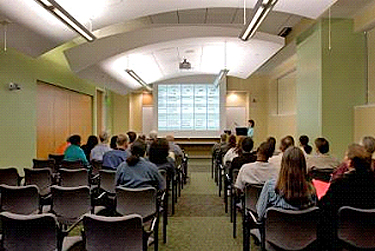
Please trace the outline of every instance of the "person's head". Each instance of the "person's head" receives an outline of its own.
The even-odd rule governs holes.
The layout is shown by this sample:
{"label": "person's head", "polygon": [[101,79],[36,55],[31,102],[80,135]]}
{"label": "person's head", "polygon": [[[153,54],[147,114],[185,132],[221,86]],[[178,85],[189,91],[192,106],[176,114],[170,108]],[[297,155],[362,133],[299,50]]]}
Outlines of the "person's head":
{"label": "person's head", "polygon": [[86,145],[92,147],[96,146],[98,144],[98,140],[97,136],[93,135],[90,135],[87,140],[87,141]]}
{"label": "person's head", "polygon": [[136,140],[137,136],[138,135],[134,132],[132,131],[128,131],[130,132],[127,132],[127,136],[129,137],[129,142],[130,144],[134,142]]}
{"label": "person's head", "polygon": [[370,136],[365,136],[362,140],[362,144],[368,153],[373,154],[375,151],[375,138]]}
{"label": "person's head", "polygon": [[146,143],[142,140],[138,139],[132,144],[131,149],[131,156],[125,161],[127,162],[129,166],[133,166],[137,164],[139,162],[140,158],[140,157],[144,157],[146,149]]}
{"label": "person's head", "polygon": [[101,143],[108,143],[109,138],[109,134],[106,132],[104,131],[99,134],[99,139]]}
{"label": "person's head", "polygon": [[119,136],[115,135],[111,137],[110,143],[110,147],[113,149],[117,149],[117,139],[118,137]]}
{"label": "person's head", "polygon": [[142,134],[138,136],[138,139],[145,141],[146,141],[146,135]]}
{"label": "person's head", "polygon": [[166,135],[166,140],[170,142],[173,142],[174,140],[174,136],[170,134],[168,135]]}
{"label": "person's head", "polygon": [[329,151],[329,145],[328,141],[324,138],[317,138],[315,141],[315,145],[318,152],[322,154],[328,153]]}
{"label": "person's head", "polygon": [[295,142],[294,144],[294,138],[291,136],[289,135],[285,137],[281,140],[280,149],[283,152],[285,152],[289,147],[294,146]]}
{"label": "person's head", "polygon": [[116,143],[117,147],[117,148],[122,149],[126,149],[128,145],[129,139],[129,137],[125,134],[119,134],[117,137]]}
{"label": "person's head", "polygon": [[162,138],[155,141],[150,145],[149,154],[149,160],[153,163],[158,164],[162,164],[167,162],[167,158],[169,154],[169,145],[167,140]]}
{"label": "person's head", "polygon": [[257,160],[260,161],[268,161],[269,157],[271,157],[270,154],[270,144],[268,142],[264,142],[258,147],[257,152]]}
{"label": "person's head", "polygon": [[227,138],[228,135],[225,133],[223,134],[221,134],[220,137],[221,142],[226,142]]}
{"label": "person's head", "polygon": [[229,136],[228,143],[231,148],[236,146],[236,137],[234,135],[230,135],[232,136]]}
{"label": "person's head", "polygon": [[313,186],[308,182],[307,177],[306,161],[302,150],[297,147],[293,146],[287,149],[284,153],[282,158],[280,171],[279,174],[275,189],[277,193],[281,195],[288,203],[299,205],[304,204],[309,201],[309,197],[314,191]]}
{"label": "person's head", "polygon": [[248,153],[252,151],[251,150],[253,149],[254,144],[253,140],[249,137],[245,137],[242,141],[242,149],[243,151]]}
{"label": "person's head", "polygon": [[365,148],[365,147],[358,144],[353,144],[349,145],[348,150],[346,155],[349,162],[349,167],[356,169],[357,172],[366,172],[371,170],[371,153],[368,152]]}
{"label": "person's head", "polygon": [[254,120],[251,119],[249,120],[248,121],[250,127],[254,127],[255,125],[255,124]]}
{"label": "person's head", "polygon": [[299,137],[300,145],[303,146],[308,145],[309,141],[309,137],[307,135],[303,135]]}
{"label": "person's head", "polygon": [[149,135],[149,139],[152,140],[156,140],[158,136],[157,133],[157,131],[153,130],[154,131],[150,131]]}
{"label": "person's head", "polygon": [[69,137],[68,141],[70,144],[80,146],[81,142],[81,137],[78,135],[73,135]]}
{"label": "person's head", "polygon": [[269,143],[269,156],[272,156],[274,154],[276,147],[276,139],[273,137],[268,137],[266,141],[267,142]]}

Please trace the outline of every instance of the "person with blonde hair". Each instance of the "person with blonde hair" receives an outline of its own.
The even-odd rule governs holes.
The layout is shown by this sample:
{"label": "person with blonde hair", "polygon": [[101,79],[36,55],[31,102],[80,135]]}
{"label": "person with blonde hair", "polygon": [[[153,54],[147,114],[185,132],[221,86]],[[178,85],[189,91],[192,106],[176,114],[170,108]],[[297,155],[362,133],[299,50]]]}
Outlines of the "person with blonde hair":
{"label": "person with blonde hair", "polygon": [[119,165],[127,159],[130,155],[130,150],[129,152],[128,147],[129,137],[125,134],[120,134],[117,136],[116,143],[116,149],[111,151],[106,152],[103,156],[103,163],[102,165],[103,169],[116,170]]}
{"label": "person with blonde hair", "polygon": [[299,210],[308,208],[316,205],[317,201],[316,191],[313,185],[307,177],[306,170],[306,162],[304,154],[300,148],[292,146],[288,148],[284,153],[282,158],[280,171],[277,179],[271,179],[265,183],[257,203],[257,211],[259,219],[263,219],[267,208],[272,207],[278,207],[284,209]]}
{"label": "person with blonde hair", "polygon": [[95,160],[102,161],[105,153],[112,150],[108,144],[110,135],[106,132],[104,131],[100,133],[99,136],[100,143],[93,148],[90,155],[91,160]]}

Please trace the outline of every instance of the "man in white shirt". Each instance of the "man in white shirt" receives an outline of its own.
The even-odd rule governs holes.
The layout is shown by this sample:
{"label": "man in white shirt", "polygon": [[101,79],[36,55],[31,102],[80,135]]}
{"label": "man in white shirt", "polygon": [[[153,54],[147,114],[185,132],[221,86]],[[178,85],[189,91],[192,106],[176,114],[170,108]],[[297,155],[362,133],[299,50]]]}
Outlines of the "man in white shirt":
{"label": "man in white shirt", "polygon": [[270,153],[270,147],[269,143],[265,142],[259,146],[257,154],[257,158],[256,162],[244,164],[239,171],[235,185],[236,188],[242,191],[247,184],[263,184],[267,181],[272,178],[277,178],[279,172],[279,168],[268,162],[269,157]]}
{"label": "man in white shirt", "polygon": [[103,155],[107,152],[113,150],[109,147],[108,143],[109,139],[109,135],[107,132],[103,132],[99,134],[99,137],[100,143],[94,147],[91,151],[90,158],[92,160],[97,160],[102,161],[103,159]]}

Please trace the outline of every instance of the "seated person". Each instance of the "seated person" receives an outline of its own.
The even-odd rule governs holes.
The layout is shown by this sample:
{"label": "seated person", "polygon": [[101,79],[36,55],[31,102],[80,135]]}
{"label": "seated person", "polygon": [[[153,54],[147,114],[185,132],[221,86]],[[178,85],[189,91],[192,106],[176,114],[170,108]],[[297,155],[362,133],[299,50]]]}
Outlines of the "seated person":
{"label": "seated person", "polygon": [[315,140],[316,152],[314,155],[307,157],[307,160],[308,172],[310,172],[313,170],[319,171],[320,170],[330,171],[332,172],[336,169],[337,169],[340,164],[339,160],[333,157],[329,154],[329,142],[324,138],[318,138]]}
{"label": "seated person", "polygon": [[223,159],[223,163],[226,164],[228,162],[232,162],[232,160],[236,157],[238,157],[241,152],[242,154],[242,141],[243,141],[245,137],[243,136],[237,136],[238,138],[238,142],[234,148],[229,149],[225,155],[224,155]]}
{"label": "seated person", "polygon": [[347,153],[348,165],[349,171],[343,174],[332,182],[327,192],[319,202],[319,207],[323,210],[322,227],[321,231],[323,242],[327,245],[332,245],[326,247],[333,250],[338,247],[337,244],[335,235],[336,231],[337,216],[339,208],[343,206],[349,206],[357,208],[368,209],[375,208],[375,181],[374,174],[371,169],[371,155],[364,147],[357,144],[353,144],[349,146]]}
{"label": "seated person", "polygon": [[99,137],[100,143],[94,147],[91,151],[91,155],[90,156],[91,160],[95,160],[102,161],[103,159],[103,155],[107,152],[112,150],[112,148],[110,148],[108,144],[109,136],[107,132],[103,132],[99,134]]}
{"label": "seated person", "polygon": [[307,208],[316,205],[317,199],[314,186],[308,180],[306,174],[306,162],[304,154],[298,147],[289,147],[284,153],[282,158],[281,167],[278,178],[269,180],[265,183],[257,203],[257,212],[259,219],[263,220],[267,208],[272,207],[276,207],[284,209],[298,210]]}
{"label": "seated person", "polygon": [[235,148],[237,144],[236,140],[236,136],[232,135],[230,135],[227,143],[221,146],[218,156],[219,159],[222,164],[226,164],[225,163],[223,159],[225,155],[231,148]]}
{"label": "seated person", "polygon": [[177,145],[174,141],[174,136],[172,135],[167,135],[166,138],[167,142],[168,140],[169,146],[169,151],[173,152],[176,158],[177,156],[181,158],[182,158],[184,154],[183,153],[180,147],[180,146]]}
{"label": "seated person", "polygon": [[288,135],[281,139],[281,140],[279,148],[281,152],[274,156],[270,157],[269,162],[280,169],[281,165],[282,157],[284,152],[290,147],[295,145],[294,139],[292,136]]}
{"label": "seated person", "polygon": [[103,163],[102,165],[103,169],[116,170],[119,165],[127,159],[130,155],[127,150],[128,142],[128,136],[124,134],[119,134],[117,137],[116,146],[117,144],[117,150],[114,150],[106,152],[103,157]]}
{"label": "seated person", "polygon": [[312,150],[312,147],[307,143],[309,143],[309,139],[308,136],[304,135],[303,135],[299,137],[300,147],[303,152],[304,151],[305,154],[311,154]]}
{"label": "seated person", "polygon": [[118,136],[116,135],[115,135],[111,137],[110,144],[110,148],[114,150],[117,150],[117,140]]}
{"label": "seated person", "polygon": [[169,145],[167,140],[165,139],[157,139],[159,140],[153,142],[150,147],[149,156],[149,161],[155,164],[158,168],[158,170],[165,170],[169,176],[169,177],[173,177],[175,173],[176,169],[175,163],[173,159],[169,157]]}
{"label": "seated person", "polygon": [[69,161],[76,161],[80,160],[86,166],[89,164],[88,161],[84,152],[80,147],[81,141],[81,137],[78,135],[73,135],[68,139],[70,143],[70,144],[67,148],[64,153],[64,160]]}
{"label": "seated person", "polygon": [[214,144],[214,145],[211,150],[213,160],[214,159],[216,159],[219,153],[222,146],[226,144],[227,136],[227,135],[228,134],[224,133],[220,135],[220,142]]}
{"label": "seated person", "polygon": [[88,137],[87,142],[86,144],[81,146],[86,156],[86,159],[89,160],[90,158],[91,151],[98,143],[98,138],[94,135],[92,135]]}
{"label": "seated person", "polygon": [[131,156],[124,162],[118,166],[116,176],[116,185],[119,186],[119,185],[130,188],[134,188],[147,187],[151,186],[157,189],[162,190],[164,189],[164,182],[163,177],[159,174],[157,166],[144,158],[145,153],[146,149],[146,143],[141,140],[136,140],[133,144],[131,148]]}
{"label": "seated person", "polygon": [[243,165],[248,163],[255,162],[257,158],[257,156],[251,152],[253,148],[253,140],[249,137],[245,137],[242,141],[241,145],[242,151],[239,155],[239,156],[234,158],[231,163],[229,171],[229,175],[232,179],[232,171],[236,169],[238,169],[239,170]]}
{"label": "seated person", "polygon": [[[365,136],[362,140],[361,145],[363,145],[367,152],[371,153],[371,157],[375,151],[375,138],[370,136]],[[347,152],[346,154],[345,161],[341,163],[337,169],[332,173],[331,180],[330,182],[343,175],[344,173],[349,171],[347,160]],[[375,170],[374,166],[375,162],[373,158],[371,167],[373,171]]]}
{"label": "seated person", "polygon": [[279,172],[279,169],[270,163],[268,162],[269,156],[269,145],[267,142],[263,142],[259,147],[257,153],[257,158],[256,162],[252,163],[244,164],[239,171],[236,182],[235,183],[235,187],[240,190],[243,191],[243,190],[247,184],[264,184],[268,180],[272,178],[276,178]]}
{"label": "seated person", "polygon": [[128,147],[130,148],[133,143],[137,138],[137,134],[136,133],[132,131],[129,131],[126,133],[129,138],[129,140]]}

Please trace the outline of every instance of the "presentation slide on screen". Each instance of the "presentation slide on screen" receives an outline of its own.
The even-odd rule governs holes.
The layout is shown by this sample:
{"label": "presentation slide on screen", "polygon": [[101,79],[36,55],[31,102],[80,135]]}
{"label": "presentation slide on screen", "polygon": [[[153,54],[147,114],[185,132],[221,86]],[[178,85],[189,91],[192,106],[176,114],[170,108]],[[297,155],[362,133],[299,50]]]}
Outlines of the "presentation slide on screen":
{"label": "presentation slide on screen", "polygon": [[158,85],[158,131],[180,131],[216,131],[220,129],[220,89],[211,84],[176,84],[172,85]]}

